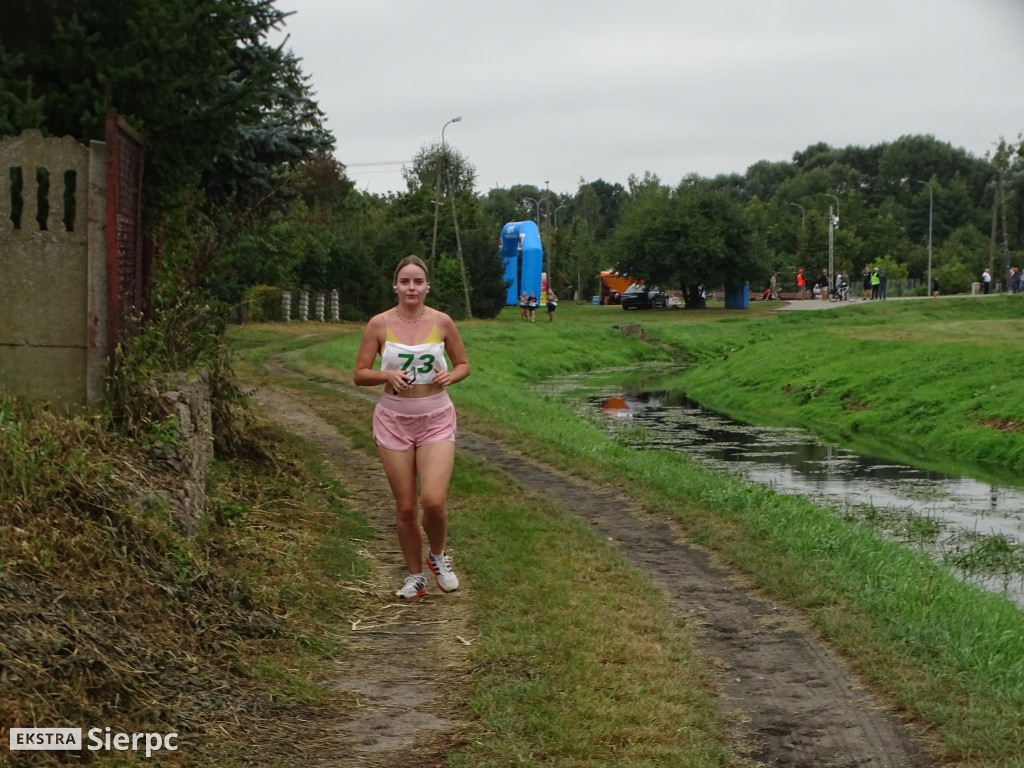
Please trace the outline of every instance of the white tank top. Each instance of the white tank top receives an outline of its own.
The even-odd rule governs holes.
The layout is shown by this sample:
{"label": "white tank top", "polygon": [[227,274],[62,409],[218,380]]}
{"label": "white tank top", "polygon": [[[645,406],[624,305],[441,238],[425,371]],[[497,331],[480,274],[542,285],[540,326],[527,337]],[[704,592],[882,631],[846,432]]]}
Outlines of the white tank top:
{"label": "white tank top", "polygon": [[398,342],[388,326],[385,344],[381,352],[381,370],[404,370],[416,385],[433,383],[436,371],[447,371],[447,364],[444,354],[445,346],[434,324],[424,343],[416,345],[408,345]]}

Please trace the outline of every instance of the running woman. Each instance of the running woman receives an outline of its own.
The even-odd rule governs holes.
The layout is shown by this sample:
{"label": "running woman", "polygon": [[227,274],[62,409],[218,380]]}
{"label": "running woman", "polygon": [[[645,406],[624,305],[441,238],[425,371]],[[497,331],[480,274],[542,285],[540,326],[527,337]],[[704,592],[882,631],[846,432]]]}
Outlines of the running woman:
{"label": "running woman", "polygon": [[[455,323],[448,315],[424,304],[430,288],[427,267],[420,258],[410,255],[401,260],[393,276],[398,305],[371,318],[365,328],[356,361],[353,380],[357,386],[385,386],[373,414],[373,437],[395,499],[397,536],[408,572],[404,585],[395,594],[405,599],[414,599],[426,594],[426,581],[423,571],[423,532],[429,542],[428,564],[442,593],[456,590],[459,583],[445,549],[447,530],[447,492],[455,457],[456,412],[445,388],[468,377],[471,368]],[[373,367],[378,355],[381,359],[379,370]],[[452,363],[449,370],[445,354]]]}

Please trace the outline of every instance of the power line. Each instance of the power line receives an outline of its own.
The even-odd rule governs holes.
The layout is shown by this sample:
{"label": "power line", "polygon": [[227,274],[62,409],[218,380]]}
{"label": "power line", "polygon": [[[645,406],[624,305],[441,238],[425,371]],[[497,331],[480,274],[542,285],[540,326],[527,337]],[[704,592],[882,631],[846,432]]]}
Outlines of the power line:
{"label": "power line", "polygon": [[347,167],[383,166],[392,165],[402,165],[414,162],[411,160],[402,160],[400,161],[386,161],[374,162],[352,163],[341,163]]}

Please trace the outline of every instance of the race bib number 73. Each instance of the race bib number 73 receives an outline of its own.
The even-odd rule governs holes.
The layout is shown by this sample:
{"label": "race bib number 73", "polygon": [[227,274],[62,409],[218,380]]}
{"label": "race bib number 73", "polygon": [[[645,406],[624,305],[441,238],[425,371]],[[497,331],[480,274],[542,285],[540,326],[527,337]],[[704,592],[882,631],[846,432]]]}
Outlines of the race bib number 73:
{"label": "race bib number 73", "polygon": [[434,367],[435,356],[430,354],[424,354],[419,356],[418,360],[421,365],[416,365],[417,356],[411,353],[399,353],[398,357],[404,361],[401,370],[405,372],[412,371],[425,374],[431,372]]}

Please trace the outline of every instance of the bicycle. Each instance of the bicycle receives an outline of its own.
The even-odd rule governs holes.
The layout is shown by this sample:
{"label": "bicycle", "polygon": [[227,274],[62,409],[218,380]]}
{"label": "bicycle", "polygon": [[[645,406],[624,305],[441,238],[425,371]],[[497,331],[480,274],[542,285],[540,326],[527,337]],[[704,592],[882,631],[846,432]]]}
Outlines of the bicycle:
{"label": "bicycle", "polygon": [[844,301],[852,301],[856,300],[850,297],[850,284],[845,284],[838,288],[833,287],[830,291],[828,297],[831,302]]}

